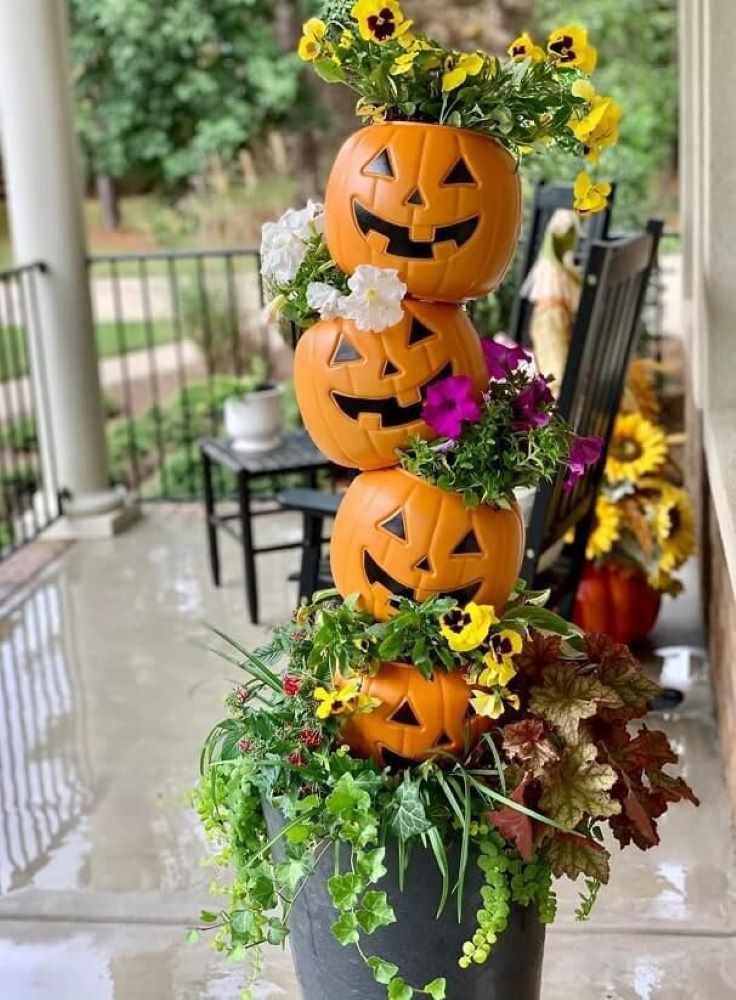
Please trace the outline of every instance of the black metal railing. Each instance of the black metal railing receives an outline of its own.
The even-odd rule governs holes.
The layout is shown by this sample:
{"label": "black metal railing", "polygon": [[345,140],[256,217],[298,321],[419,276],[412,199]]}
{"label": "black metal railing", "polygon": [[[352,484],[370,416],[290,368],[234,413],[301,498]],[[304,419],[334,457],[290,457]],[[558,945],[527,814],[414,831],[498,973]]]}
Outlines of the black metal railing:
{"label": "black metal railing", "polygon": [[[91,256],[89,266],[101,376],[107,412],[106,428],[112,480],[136,491],[144,499],[201,499],[202,487],[197,438],[222,433],[223,401],[237,391],[239,378],[247,373],[255,357],[262,357],[277,377],[290,375],[290,353],[285,341],[272,331],[264,318],[264,296],[258,250],[249,248],[228,250],[176,251]],[[649,352],[658,356],[662,333],[662,273],[657,267],[652,275],[642,320],[653,343]],[[222,475],[217,488],[225,492],[231,486]]]}
{"label": "black metal railing", "polygon": [[[0,559],[32,540],[58,517],[60,513],[51,422],[48,417],[43,355],[38,346],[39,314],[38,288],[47,268],[41,263],[33,263],[0,273]],[[39,434],[41,426],[44,430],[44,446],[42,455]]]}
{"label": "black metal railing", "polygon": [[270,336],[263,314],[264,298],[258,250],[245,249],[98,255],[88,258],[102,383],[106,404],[108,449],[113,480],[138,492],[145,499],[185,499],[201,497],[200,469],[196,446],[198,437],[220,433],[224,400],[237,391],[238,383],[259,356],[271,370],[279,361],[278,342]]}

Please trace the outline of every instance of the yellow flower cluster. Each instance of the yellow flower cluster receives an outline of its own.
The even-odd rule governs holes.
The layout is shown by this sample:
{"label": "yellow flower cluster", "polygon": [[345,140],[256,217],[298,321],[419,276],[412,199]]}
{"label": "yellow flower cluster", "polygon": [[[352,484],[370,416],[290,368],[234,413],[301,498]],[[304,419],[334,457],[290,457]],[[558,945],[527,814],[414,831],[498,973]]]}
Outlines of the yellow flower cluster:
{"label": "yellow flower cluster", "polygon": [[353,678],[338,688],[328,689],[319,686],[315,689],[313,695],[318,704],[315,715],[322,720],[332,715],[369,712],[379,704],[378,700],[361,692],[362,678]]}
{"label": "yellow flower cluster", "polygon": [[514,39],[507,51],[510,58],[519,61],[528,59],[534,62],[541,62],[547,58],[561,68],[577,69],[584,73],[589,74],[593,72],[597,63],[597,50],[589,43],[586,29],[572,25],[566,25],[554,30],[548,38],[546,51],[535,43],[529,33],[525,32]]}
{"label": "yellow flower cluster", "polygon": [[298,49],[298,55],[303,61],[312,62],[322,54],[324,46],[327,28],[325,22],[315,16],[304,23],[302,31],[302,36],[299,42]]}
{"label": "yellow flower cluster", "polygon": [[451,649],[457,652],[468,652],[482,646],[487,649],[480,667],[467,679],[473,687],[471,703],[477,714],[494,719],[499,717],[508,705],[518,710],[519,697],[506,688],[516,674],[513,657],[520,652],[523,644],[521,634],[508,628],[492,634],[490,629],[499,622],[492,606],[475,604],[471,602],[462,609],[456,609],[444,616],[441,622],[441,631]]}

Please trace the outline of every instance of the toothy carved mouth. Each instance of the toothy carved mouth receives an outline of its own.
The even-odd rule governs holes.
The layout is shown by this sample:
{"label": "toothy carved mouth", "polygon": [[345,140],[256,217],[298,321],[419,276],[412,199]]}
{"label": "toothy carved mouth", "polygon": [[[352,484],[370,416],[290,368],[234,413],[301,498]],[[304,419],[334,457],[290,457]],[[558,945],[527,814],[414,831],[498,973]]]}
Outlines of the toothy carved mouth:
{"label": "toothy carved mouth", "polygon": [[[367,550],[364,550],[363,557],[364,574],[370,584],[380,584],[388,590],[393,597],[404,597],[411,600],[421,600],[419,593],[412,588],[402,584],[377,563]],[[454,598],[460,605],[464,605],[472,601],[480,588],[483,580],[476,580],[467,585],[455,589],[437,592],[437,596],[450,598]]]}
{"label": "toothy carved mouth", "polygon": [[392,223],[372,213],[356,200],[354,206],[355,220],[362,233],[366,236],[372,231],[386,237],[388,241],[385,253],[411,259],[434,259],[434,246],[453,240],[459,250],[473,235],[479,222],[479,216],[475,215],[465,220],[444,226],[434,227],[434,238],[426,241],[419,241],[411,239],[409,227]]}
{"label": "toothy carved mouth", "polygon": [[428,389],[431,385],[453,375],[453,369],[451,361],[419,388],[421,396],[420,402],[402,407],[395,396],[385,397],[353,397],[333,391],[332,398],[341,411],[349,418],[357,421],[361,414],[379,414],[382,429],[399,427],[420,421]]}

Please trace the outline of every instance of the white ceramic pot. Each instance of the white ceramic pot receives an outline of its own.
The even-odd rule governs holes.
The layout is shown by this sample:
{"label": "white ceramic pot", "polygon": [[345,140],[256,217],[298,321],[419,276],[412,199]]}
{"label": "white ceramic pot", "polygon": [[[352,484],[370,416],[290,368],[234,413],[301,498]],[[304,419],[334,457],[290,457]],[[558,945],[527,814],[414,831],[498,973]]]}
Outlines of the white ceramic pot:
{"label": "white ceramic pot", "polygon": [[240,451],[253,452],[267,451],[277,447],[281,440],[283,428],[283,417],[281,405],[282,386],[274,386],[264,389],[255,391],[243,397],[232,397],[224,401],[224,424],[227,437],[231,439],[234,447]]}

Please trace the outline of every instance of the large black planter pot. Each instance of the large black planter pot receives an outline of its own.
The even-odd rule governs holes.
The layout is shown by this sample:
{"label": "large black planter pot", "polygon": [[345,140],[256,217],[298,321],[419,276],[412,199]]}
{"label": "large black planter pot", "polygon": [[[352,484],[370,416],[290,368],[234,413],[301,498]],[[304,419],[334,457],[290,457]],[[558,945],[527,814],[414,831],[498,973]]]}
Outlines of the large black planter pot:
{"label": "large black planter pot", "polygon": [[[545,931],[534,909],[513,906],[506,931],[501,935],[486,963],[463,970],[457,965],[463,942],[470,939],[477,928],[476,913],[481,904],[482,873],[472,859],[467,870],[462,924],[458,924],[455,901],[451,898],[439,920],[434,919],[441,893],[441,880],[432,852],[418,844],[412,852],[403,893],[399,891],[397,854],[393,847],[388,847],[386,859],[387,874],[376,887],[386,892],[397,916],[397,923],[360,938],[367,955],[376,955],[399,966],[401,977],[417,988],[438,977],[447,978],[447,1000],[539,1000]],[[327,881],[334,872],[334,852],[328,851],[293,906],[290,922],[290,946],[304,1000],[385,1000],[386,988],[376,983],[353,945],[341,946],[332,935],[331,926],[337,916],[327,890]],[[265,804],[266,818],[272,837],[284,825],[281,816]],[[450,871],[457,870],[458,849],[449,848]],[[341,867],[344,872],[348,867],[347,853]]]}

